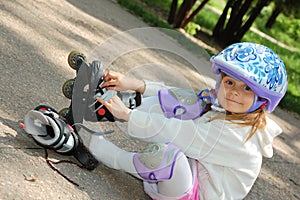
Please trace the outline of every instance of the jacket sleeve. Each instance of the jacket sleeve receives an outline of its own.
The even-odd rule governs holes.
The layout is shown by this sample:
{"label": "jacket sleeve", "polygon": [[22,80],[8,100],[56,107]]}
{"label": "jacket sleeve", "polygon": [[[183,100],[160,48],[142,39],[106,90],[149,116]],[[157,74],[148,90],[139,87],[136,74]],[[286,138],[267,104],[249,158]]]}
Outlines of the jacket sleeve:
{"label": "jacket sleeve", "polygon": [[268,117],[266,118],[267,122],[267,125],[264,131],[260,132],[257,133],[258,144],[259,144],[261,151],[264,157],[271,158],[273,155],[273,141],[275,137],[282,133],[282,129],[280,128],[278,124]]}
{"label": "jacket sleeve", "polygon": [[[190,120],[179,120],[175,118],[171,118],[169,119],[164,116],[163,113],[151,112],[150,110],[149,112],[138,110],[133,110],[130,117],[128,124],[128,134],[133,137],[145,140],[151,142],[173,142],[177,137],[181,137],[181,133],[186,131],[195,133],[194,127],[194,123]],[[160,105],[153,105],[153,107],[157,107]]]}
{"label": "jacket sleeve", "polygon": [[208,118],[206,117],[201,117],[195,120],[181,120],[174,118],[166,118],[162,112],[158,112],[161,106],[153,104],[150,110],[133,110],[130,117],[128,124],[128,134],[132,137],[140,139],[148,142],[161,143],[167,142],[171,142],[180,148],[187,156],[198,160],[203,158],[207,156],[211,152],[214,147],[219,147],[218,142],[219,138],[222,133],[222,124],[217,122],[217,121],[212,124],[207,122]]}

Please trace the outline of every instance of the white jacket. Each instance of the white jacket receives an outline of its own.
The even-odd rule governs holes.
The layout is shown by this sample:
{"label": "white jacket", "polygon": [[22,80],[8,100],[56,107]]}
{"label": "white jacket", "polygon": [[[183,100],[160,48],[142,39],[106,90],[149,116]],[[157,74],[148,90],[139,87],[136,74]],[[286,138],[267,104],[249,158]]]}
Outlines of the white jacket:
{"label": "white jacket", "polygon": [[173,118],[167,119],[161,111],[157,95],[158,90],[166,87],[162,83],[146,82],[146,90],[143,96],[151,96],[153,97],[144,98],[143,103],[138,109],[133,110],[128,123],[128,134],[133,137],[141,139],[150,142],[171,142],[181,148],[187,157],[193,158],[199,161],[199,172],[198,177],[200,182],[199,187],[200,199],[242,199],[247,195],[259,174],[262,162],[262,156],[272,157],[273,153],[272,144],[273,138],[282,132],[281,128],[273,121],[267,117],[267,126],[264,131],[258,131],[248,142],[244,143],[251,129],[251,126],[243,127],[225,120],[215,120],[208,122],[210,118],[219,114],[213,110],[194,120],[180,120]]}

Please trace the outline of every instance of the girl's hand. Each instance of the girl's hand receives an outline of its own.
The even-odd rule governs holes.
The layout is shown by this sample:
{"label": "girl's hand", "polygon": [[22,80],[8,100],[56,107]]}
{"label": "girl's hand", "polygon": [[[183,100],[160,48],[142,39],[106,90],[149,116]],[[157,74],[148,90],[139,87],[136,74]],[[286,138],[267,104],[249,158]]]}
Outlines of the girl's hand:
{"label": "girl's hand", "polygon": [[110,99],[111,100],[105,101],[100,98],[97,98],[97,101],[104,105],[113,115],[115,117],[119,119],[124,119],[122,120],[128,121],[132,110],[125,106],[124,104],[119,97],[115,95],[115,96]]}
{"label": "girl's hand", "polygon": [[135,78],[129,77],[128,77],[118,72],[110,71],[109,70],[104,78],[105,82],[102,85],[102,87],[104,87],[109,90],[124,91],[129,90],[133,90],[137,92],[144,93],[145,89],[145,85],[144,81]]}

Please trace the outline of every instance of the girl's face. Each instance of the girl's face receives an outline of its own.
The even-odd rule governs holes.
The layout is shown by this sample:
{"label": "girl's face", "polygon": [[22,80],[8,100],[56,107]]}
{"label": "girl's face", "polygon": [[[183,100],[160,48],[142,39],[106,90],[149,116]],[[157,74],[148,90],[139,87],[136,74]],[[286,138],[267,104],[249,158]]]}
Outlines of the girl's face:
{"label": "girl's face", "polygon": [[226,75],[222,79],[219,88],[217,96],[219,102],[222,107],[227,111],[234,113],[244,113],[250,109],[250,108],[253,104],[255,95],[253,91],[243,82]]}

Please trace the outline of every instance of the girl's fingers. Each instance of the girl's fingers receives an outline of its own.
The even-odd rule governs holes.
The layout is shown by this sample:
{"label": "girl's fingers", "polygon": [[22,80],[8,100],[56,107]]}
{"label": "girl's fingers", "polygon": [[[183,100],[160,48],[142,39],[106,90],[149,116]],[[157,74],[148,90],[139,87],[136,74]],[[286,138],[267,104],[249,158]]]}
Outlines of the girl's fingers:
{"label": "girl's fingers", "polygon": [[116,79],[112,79],[108,81],[106,81],[101,85],[104,87],[110,86],[114,86],[118,84],[118,81]]}
{"label": "girl's fingers", "polygon": [[108,102],[101,99],[102,98],[97,97],[97,101],[101,103],[102,104],[107,107],[108,106]]}
{"label": "girl's fingers", "polygon": [[116,73],[115,75],[113,71],[108,70],[104,78],[105,81],[110,81],[112,79],[116,79],[117,77]]}
{"label": "girl's fingers", "polygon": [[107,101],[104,100],[99,97],[96,98],[98,102],[99,102],[109,109],[110,108],[112,107],[112,101],[114,97],[113,97]]}
{"label": "girl's fingers", "polygon": [[110,79],[110,73],[111,73],[109,69],[107,69],[104,77],[104,80],[107,81]]}

